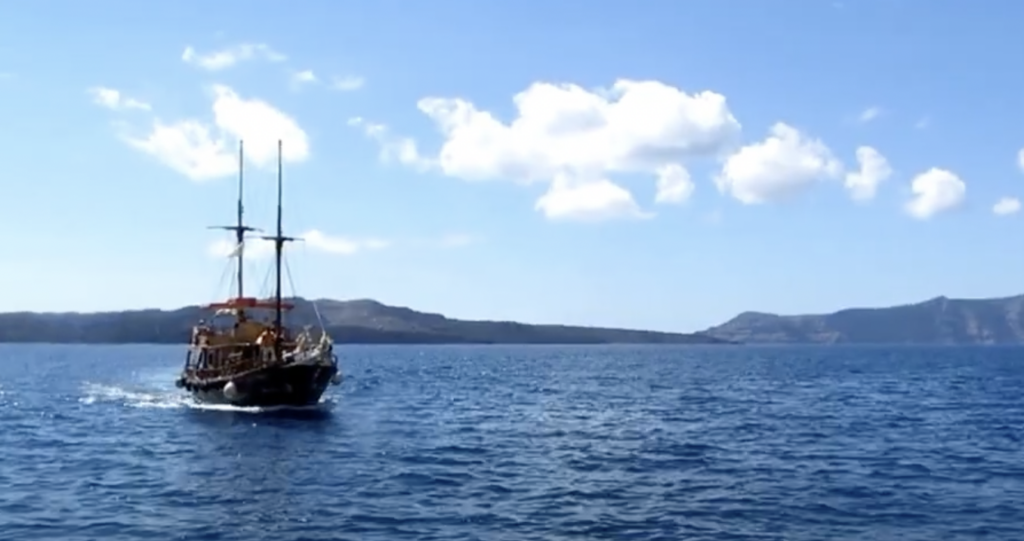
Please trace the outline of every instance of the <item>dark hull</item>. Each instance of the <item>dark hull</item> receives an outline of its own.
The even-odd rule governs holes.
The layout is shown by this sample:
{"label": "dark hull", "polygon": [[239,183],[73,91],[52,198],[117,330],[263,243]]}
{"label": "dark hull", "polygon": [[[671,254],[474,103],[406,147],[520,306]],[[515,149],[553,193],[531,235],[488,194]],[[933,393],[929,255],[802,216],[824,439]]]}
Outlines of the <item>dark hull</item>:
{"label": "dark hull", "polygon": [[233,388],[226,390],[226,383],[222,381],[206,383],[192,382],[186,386],[196,400],[204,403],[233,405],[242,407],[309,406],[317,404],[334,376],[338,371],[336,366],[314,365],[293,365],[291,366],[276,366],[243,375],[231,380]]}

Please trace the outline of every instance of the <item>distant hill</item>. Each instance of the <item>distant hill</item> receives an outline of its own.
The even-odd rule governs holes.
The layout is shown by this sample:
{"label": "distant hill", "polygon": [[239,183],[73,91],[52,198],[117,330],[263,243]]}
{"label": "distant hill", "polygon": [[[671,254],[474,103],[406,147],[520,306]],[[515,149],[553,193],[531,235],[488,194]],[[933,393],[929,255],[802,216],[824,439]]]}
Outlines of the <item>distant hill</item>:
{"label": "distant hill", "polygon": [[[502,344],[578,344],[635,343],[712,344],[725,342],[699,333],[686,334],[604,328],[555,325],[535,325],[502,321],[470,321],[451,319],[439,314],[418,312],[408,308],[390,306],[371,300],[316,300],[316,305],[328,331],[338,343],[449,344],[465,343]],[[187,343],[193,325],[201,318],[211,315],[196,305],[173,310],[146,310],[94,313],[0,313],[0,342],[75,343]],[[291,325],[318,325],[313,302],[299,298],[287,300],[296,304],[287,321]]]}
{"label": "distant hill", "polygon": [[794,315],[788,316],[746,311],[727,322],[704,331],[708,335],[726,340],[748,343],[891,344],[1024,344],[1024,295],[1011,297],[984,299],[953,299],[939,297],[920,303],[882,308],[855,308],[822,315]]}

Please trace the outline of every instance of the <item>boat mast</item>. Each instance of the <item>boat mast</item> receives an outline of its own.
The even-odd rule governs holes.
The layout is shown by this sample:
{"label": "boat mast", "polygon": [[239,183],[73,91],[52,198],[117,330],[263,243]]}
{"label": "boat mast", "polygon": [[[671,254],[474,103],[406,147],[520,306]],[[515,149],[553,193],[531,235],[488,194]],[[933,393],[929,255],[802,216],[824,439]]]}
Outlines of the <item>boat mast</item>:
{"label": "boat mast", "polygon": [[244,294],[244,247],[245,233],[252,231],[260,231],[258,229],[245,225],[243,219],[244,213],[243,198],[244,176],[244,150],[243,141],[239,139],[238,164],[239,168],[238,173],[237,225],[229,226],[213,226],[213,228],[234,231],[236,240],[236,248],[237,268],[236,272],[237,288],[237,298],[243,298]]}
{"label": "boat mast", "polygon": [[282,202],[282,141],[278,139],[278,168],[277,191],[277,226],[276,235],[262,237],[265,239],[274,241],[275,247],[275,315],[274,319],[275,341],[275,349],[280,353],[282,322],[282,263],[283,247],[285,242],[297,240],[296,238],[284,236],[283,232],[282,211],[283,207]]}
{"label": "boat mast", "polygon": [[277,196],[276,232],[275,253],[275,278],[276,282],[275,293],[275,335],[280,342],[282,322],[282,278],[281,274],[282,266],[282,256],[284,240],[283,234],[282,215],[282,197],[283,193],[282,182],[282,142],[279,138],[278,143],[278,163]]}
{"label": "boat mast", "polygon": [[238,167],[239,165],[238,180],[237,220],[236,225],[236,246],[238,250],[237,261],[237,298],[244,298],[244,270],[244,231],[243,216],[244,212],[243,199],[243,171],[244,167],[243,154],[243,140],[239,139]]}

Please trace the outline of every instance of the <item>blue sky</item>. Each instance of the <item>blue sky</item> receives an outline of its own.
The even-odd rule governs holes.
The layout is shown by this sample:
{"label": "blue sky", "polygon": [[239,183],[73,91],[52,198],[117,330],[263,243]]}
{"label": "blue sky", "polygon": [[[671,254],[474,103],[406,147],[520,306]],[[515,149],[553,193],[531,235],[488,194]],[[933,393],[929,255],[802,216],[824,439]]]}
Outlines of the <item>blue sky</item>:
{"label": "blue sky", "polygon": [[[311,1],[284,8],[273,2],[38,1],[8,5],[0,22],[0,143],[4,147],[0,223],[5,234],[5,258],[0,270],[0,310],[95,310],[177,306],[224,297],[226,259],[210,251],[225,235],[205,227],[232,221],[237,136],[246,138],[249,222],[266,228],[273,225],[273,140],[285,138],[286,230],[308,237],[288,255],[298,294],[311,297],[364,298],[462,317],[697,331],[747,310],[800,313],[913,302],[939,295],[971,298],[1024,292],[1024,262],[1018,213],[994,213],[997,201],[1024,195],[1024,173],[1017,153],[1024,147],[1024,75],[1014,67],[1024,40],[1014,25],[1024,17],[1024,3],[994,2],[982,10],[960,1],[672,1],[628,2]],[[255,259],[252,287],[260,289],[268,261]],[[174,139],[185,128],[194,139]]]}

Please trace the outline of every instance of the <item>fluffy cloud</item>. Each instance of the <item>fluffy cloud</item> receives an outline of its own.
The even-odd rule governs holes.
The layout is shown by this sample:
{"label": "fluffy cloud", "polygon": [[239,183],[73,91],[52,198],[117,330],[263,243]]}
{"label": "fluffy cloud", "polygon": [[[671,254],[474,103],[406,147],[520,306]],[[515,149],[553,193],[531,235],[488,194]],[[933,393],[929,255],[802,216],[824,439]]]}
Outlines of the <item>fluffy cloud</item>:
{"label": "fluffy cloud", "polygon": [[352,91],[361,88],[365,85],[365,79],[357,76],[347,76],[345,77],[335,77],[332,82],[332,87],[337,90],[344,91]]}
{"label": "fluffy cloud", "polygon": [[230,67],[247,60],[261,59],[273,62],[278,62],[286,60],[286,56],[275,51],[265,44],[241,44],[205,54],[198,53],[192,46],[187,46],[183,52],[181,58],[184,62],[209,71],[219,71]]}
{"label": "fluffy cloud", "polygon": [[958,176],[947,170],[936,168],[932,168],[916,177],[911,181],[911,190],[913,197],[905,206],[905,210],[915,218],[923,220],[929,219],[935,215],[958,207],[964,200],[966,193],[966,185]]}
{"label": "fluffy cloud", "polygon": [[[430,97],[419,100],[418,108],[435,122],[444,138],[439,154],[426,161],[446,175],[472,181],[501,179],[524,183],[547,183],[551,187],[535,206],[550,218],[592,220],[598,218],[642,216],[630,192],[609,180],[613,174],[644,174],[658,176],[658,171],[687,159],[718,154],[740,133],[740,125],[729,109],[724,96],[710,91],[689,94],[658,81],[618,80],[609,89],[589,90],[573,84],[535,83],[513,97],[517,115],[508,124],[464,99]],[[408,162],[425,163],[422,158]]]}
{"label": "fluffy cloud", "polygon": [[402,164],[421,170],[428,169],[434,165],[434,161],[422,155],[416,142],[410,138],[393,136],[385,125],[368,122],[360,117],[355,117],[348,120],[348,125],[362,129],[366,136],[376,141],[380,146],[380,159],[385,162],[396,161]]}
{"label": "fluffy cloud", "polygon": [[129,110],[133,109],[140,110],[150,110],[151,106],[149,104],[136,99],[125,96],[119,91],[113,88],[101,87],[94,87],[87,90],[93,99],[94,103],[103,107],[113,110]]}
{"label": "fluffy cloud", "polygon": [[192,118],[167,124],[156,118],[150,133],[142,139],[126,138],[132,146],[155,157],[161,162],[193,180],[201,181],[237,174],[236,140],[244,139],[246,160],[257,167],[268,168],[276,165],[278,139],[283,140],[282,159],[288,162],[302,162],[309,157],[309,141],[306,133],[293,118],[260,99],[245,99],[228,87],[216,84],[213,88],[213,125]]}
{"label": "fluffy cloud", "polygon": [[1021,203],[1018,198],[1008,197],[1002,197],[992,208],[992,212],[997,215],[1001,216],[1013,214],[1019,211],[1021,207]]}
{"label": "fluffy cloud", "polygon": [[1021,149],[1018,154],[1017,159],[1018,157],[1018,166],[1022,169],[1020,170],[1024,171],[1024,149]]}
{"label": "fluffy cloud", "polygon": [[616,218],[644,218],[652,215],[642,211],[630,192],[606,179],[582,180],[566,175],[559,175],[554,180],[549,189],[535,204],[535,209],[540,211],[550,220],[601,221]]}
{"label": "fluffy cloud", "polygon": [[721,172],[714,180],[720,191],[728,193],[741,202],[747,204],[759,204],[785,200],[801,192],[817,181],[838,177],[842,172],[842,166],[825,144],[819,140],[806,137],[796,129],[783,123],[776,123],[765,140],[743,147],[726,159]]}
{"label": "fluffy cloud", "polygon": [[655,199],[656,203],[675,204],[682,203],[689,199],[695,189],[695,185],[686,169],[677,164],[670,164],[657,169],[657,190]]}
{"label": "fluffy cloud", "polygon": [[[391,244],[387,241],[372,238],[366,239],[355,239],[328,235],[318,230],[313,229],[299,236],[311,249],[320,252],[339,255],[353,255],[361,252],[388,248]],[[260,238],[250,238],[245,241],[245,257],[253,259],[259,259],[271,256],[274,252],[274,245],[272,241]],[[208,245],[208,253],[215,257],[227,257],[235,254],[237,246],[232,239],[219,239]]]}
{"label": "fluffy cloud", "polygon": [[852,199],[859,201],[871,200],[876,195],[878,186],[892,175],[892,170],[886,158],[874,148],[866,146],[860,146],[856,152],[856,157],[859,164],[859,170],[847,172],[845,180],[845,186]]}

